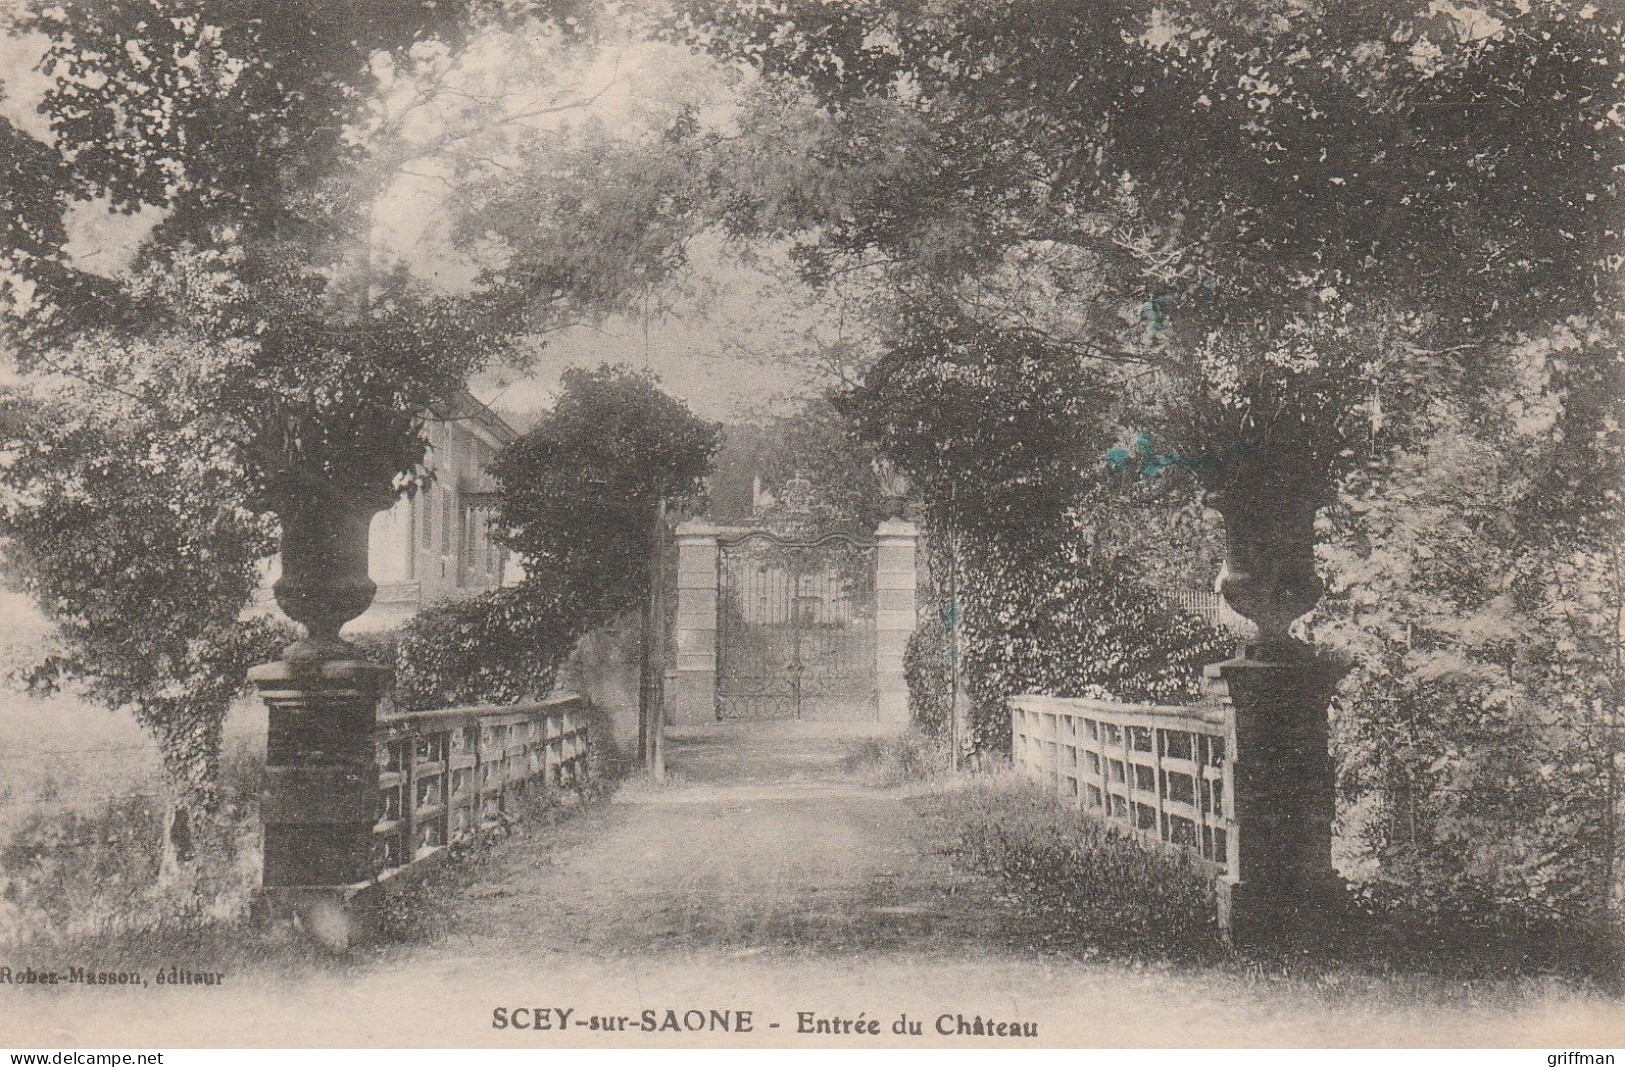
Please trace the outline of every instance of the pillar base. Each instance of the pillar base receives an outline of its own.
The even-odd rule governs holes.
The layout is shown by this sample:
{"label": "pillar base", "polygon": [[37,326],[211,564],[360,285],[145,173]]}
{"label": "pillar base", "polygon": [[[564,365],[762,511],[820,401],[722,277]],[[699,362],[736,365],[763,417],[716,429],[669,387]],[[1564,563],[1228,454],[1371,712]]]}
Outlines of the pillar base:
{"label": "pillar base", "polygon": [[265,839],[262,880],[266,901],[285,911],[290,907],[320,942],[353,942],[352,920],[339,920],[357,907],[353,902],[361,888],[374,882],[379,869],[374,829],[379,817],[379,772],[375,739],[377,707],[390,682],[391,670],[358,658],[317,660],[283,660],[254,667],[248,675],[269,708],[265,783],[260,804]]}
{"label": "pillar base", "polygon": [[1344,923],[1348,910],[1348,890],[1339,878],[1330,876],[1310,885],[1298,884],[1283,889],[1270,886],[1261,879],[1250,882],[1221,879],[1216,888],[1219,927],[1226,940],[1235,945],[1287,947],[1307,943],[1324,944],[1334,939]]}
{"label": "pillar base", "polygon": [[378,931],[382,890],[375,882],[346,886],[294,887],[267,887],[261,890],[256,902],[257,915],[264,922],[290,921],[306,936],[329,951],[341,954],[355,947],[375,940]]}
{"label": "pillar base", "polygon": [[1329,750],[1328,707],[1344,667],[1299,645],[1249,649],[1243,656],[1207,667],[1207,676],[1223,679],[1228,712],[1227,763],[1229,791],[1227,816],[1235,829],[1228,837],[1227,876],[1218,887],[1220,924],[1227,937],[1238,943],[1276,942],[1311,935],[1336,919],[1345,890],[1332,865],[1332,824],[1335,811],[1335,772]]}
{"label": "pillar base", "polygon": [[714,671],[679,670],[670,674],[666,692],[669,712],[668,721],[677,726],[702,725],[718,721],[716,690],[716,675]]}
{"label": "pillar base", "polygon": [[884,724],[898,727],[901,731],[911,724],[909,697],[906,686],[888,685],[884,679],[880,685],[876,703],[877,709],[877,721]]}

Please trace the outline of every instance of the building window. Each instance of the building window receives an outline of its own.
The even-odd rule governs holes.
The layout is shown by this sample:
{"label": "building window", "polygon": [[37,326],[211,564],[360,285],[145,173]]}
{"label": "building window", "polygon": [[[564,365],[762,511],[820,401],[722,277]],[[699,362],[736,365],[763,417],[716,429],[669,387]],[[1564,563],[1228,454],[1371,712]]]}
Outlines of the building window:
{"label": "building window", "polygon": [[434,487],[430,486],[422,489],[421,520],[421,543],[424,550],[432,550],[433,544],[432,520],[433,516],[433,499]]}

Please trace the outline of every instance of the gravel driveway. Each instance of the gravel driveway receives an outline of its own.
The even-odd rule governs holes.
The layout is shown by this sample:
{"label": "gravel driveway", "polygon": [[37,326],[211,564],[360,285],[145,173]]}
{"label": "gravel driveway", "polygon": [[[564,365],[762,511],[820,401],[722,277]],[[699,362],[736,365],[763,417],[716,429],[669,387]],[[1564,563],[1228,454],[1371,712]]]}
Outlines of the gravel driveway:
{"label": "gravel driveway", "polygon": [[0,990],[15,1043],[39,1047],[265,1045],[593,1046],[782,1045],[1272,1046],[1471,1045],[1591,1048],[1625,1045],[1621,1004],[1534,979],[1457,990],[1400,978],[1318,983],[1224,970],[1137,967],[1090,959],[1020,909],[989,880],[953,868],[929,789],[876,789],[842,767],[851,741],[826,727],[721,725],[672,736],[667,784],[632,783],[577,817],[508,839],[459,878],[455,912],[432,940],[368,951],[343,964],[246,967],[216,989]]}

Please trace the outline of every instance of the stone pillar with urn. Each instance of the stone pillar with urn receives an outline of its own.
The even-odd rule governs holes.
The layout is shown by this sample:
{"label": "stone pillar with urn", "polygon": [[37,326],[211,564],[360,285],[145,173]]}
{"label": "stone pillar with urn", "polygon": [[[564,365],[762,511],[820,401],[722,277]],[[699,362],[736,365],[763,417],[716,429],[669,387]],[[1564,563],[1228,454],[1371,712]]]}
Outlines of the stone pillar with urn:
{"label": "stone pillar with urn", "polygon": [[1233,941],[1253,943],[1286,940],[1314,933],[1338,906],[1341,886],[1331,859],[1335,773],[1329,749],[1328,708],[1344,668],[1288,634],[1289,625],[1319,602],[1323,588],[1314,566],[1314,518],[1324,499],[1310,485],[1258,478],[1238,479],[1207,500],[1225,518],[1226,560],[1221,592],[1232,608],[1258,625],[1258,637],[1232,659],[1207,667],[1207,678],[1219,682],[1229,708],[1227,746],[1236,833],[1230,836],[1227,869],[1219,885],[1220,924]]}
{"label": "stone pillar with urn", "polygon": [[369,526],[375,514],[391,506],[397,493],[389,485],[345,484],[317,477],[285,477],[277,489],[282,575],[273,590],[280,608],[305,630],[277,661],[252,668],[248,677],[268,706],[269,720],[262,821],[264,825],[263,900],[273,914],[292,914],[316,940],[340,950],[368,933],[367,901],[360,896],[375,877],[374,836],[379,794],[374,732],[378,705],[391,683],[391,668],[368,661],[358,648],[339,637],[342,626],[367,610],[377,590],[367,571]]}

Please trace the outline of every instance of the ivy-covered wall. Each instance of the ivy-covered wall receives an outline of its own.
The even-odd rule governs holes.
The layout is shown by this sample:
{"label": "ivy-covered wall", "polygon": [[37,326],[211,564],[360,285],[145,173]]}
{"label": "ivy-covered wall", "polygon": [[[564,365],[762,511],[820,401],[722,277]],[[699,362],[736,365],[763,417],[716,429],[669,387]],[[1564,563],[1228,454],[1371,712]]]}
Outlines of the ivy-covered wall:
{"label": "ivy-covered wall", "polygon": [[[953,534],[940,528],[927,530],[932,581],[926,597],[926,615],[905,660],[915,721],[932,730],[946,727],[950,673],[949,628],[957,624],[970,741],[977,749],[1006,752],[1010,745],[1007,697],[1026,692],[1160,703],[1185,703],[1200,695],[1201,667],[1234,653],[1235,638],[1172,605],[1131,555],[1094,544],[1086,532],[1070,524],[1061,530],[1026,530],[1019,536],[982,529]],[[952,607],[948,594],[953,542],[957,542],[957,612]]]}

